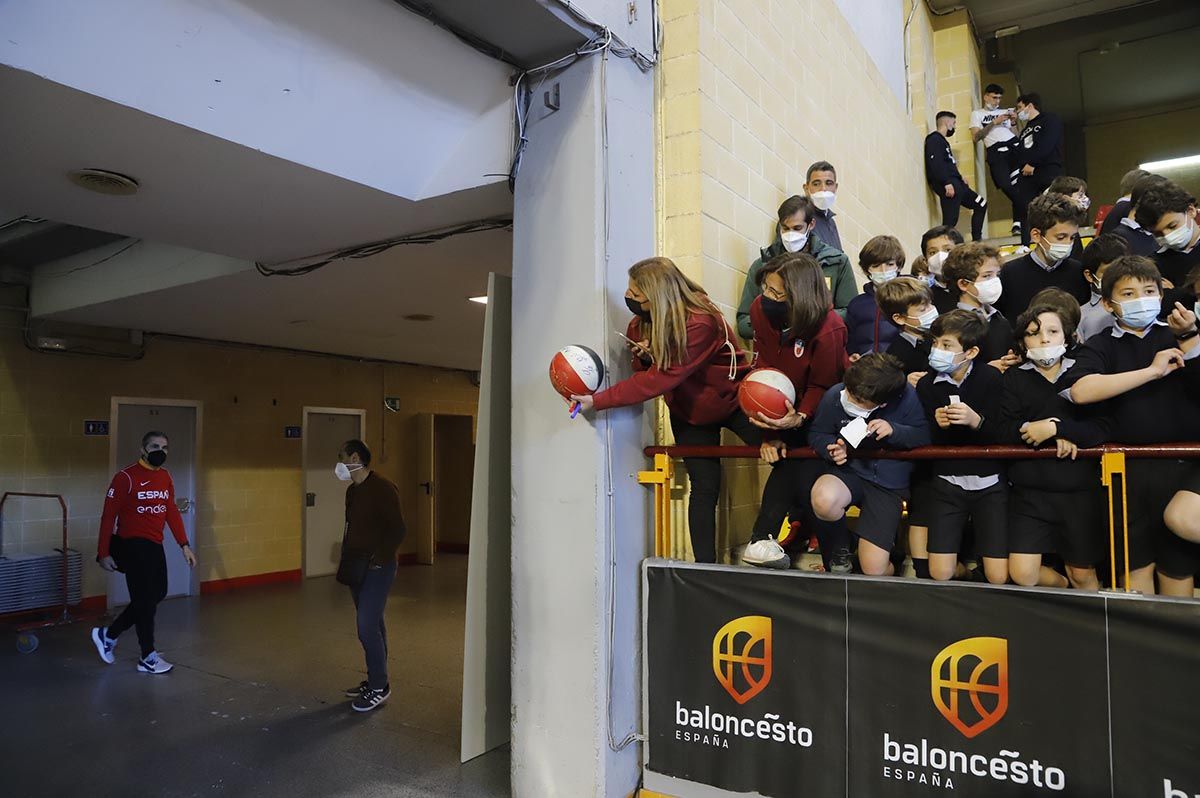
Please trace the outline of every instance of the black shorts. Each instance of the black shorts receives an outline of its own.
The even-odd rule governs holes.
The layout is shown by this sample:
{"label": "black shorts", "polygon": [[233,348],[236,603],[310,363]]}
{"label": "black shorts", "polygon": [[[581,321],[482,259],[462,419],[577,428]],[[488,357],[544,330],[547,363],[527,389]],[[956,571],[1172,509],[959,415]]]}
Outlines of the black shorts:
{"label": "black shorts", "polygon": [[932,554],[959,554],[962,548],[964,531],[970,519],[975,531],[975,551],[979,556],[991,558],[1006,558],[1008,553],[1007,536],[1007,484],[1002,480],[995,485],[982,490],[968,491],[936,475],[932,481],[929,515],[929,532],[927,549]]}
{"label": "black shorts", "polygon": [[933,476],[930,461],[917,461],[912,471],[910,481],[910,497],[907,503],[908,520],[909,526],[928,527],[929,511]]}
{"label": "black shorts", "polygon": [[854,530],[858,536],[887,551],[891,551],[895,543],[898,528],[901,520],[904,500],[907,496],[907,490],[891,490],[864,479],[848,468],[830,465],[826,465],[825,473],[838,478],[847,488],[851,495],[851,504],[859,508],[859,516]]}
{"label": "black shorts", "polygon": [[[1127,463],[1129,513],[1130,569],[1138,569],[1154,561],[1158,571],[1169,577],[1182,578],[1195,575],[1200,569],[1200,545],[1181,539],[1167,529],[1163,517],[1166,506],[1179,490],[1200,493],[1200,465],[1193,461],[1171,460],[1148,460],[1129,459]],[[1122,559],[1123,543],[1117,540],[1118,562]]]}
{"label": "black shorts", "polygon": [[1068,565],[1091,568],[1104,560],[1107,553],[1107,502],[1104,492],[1098,488],[1079,491],[1053,492],[1015,486],[1011,488],[1008,509],[1008,548],[1010,553],[1048,554],[1057,551]]}

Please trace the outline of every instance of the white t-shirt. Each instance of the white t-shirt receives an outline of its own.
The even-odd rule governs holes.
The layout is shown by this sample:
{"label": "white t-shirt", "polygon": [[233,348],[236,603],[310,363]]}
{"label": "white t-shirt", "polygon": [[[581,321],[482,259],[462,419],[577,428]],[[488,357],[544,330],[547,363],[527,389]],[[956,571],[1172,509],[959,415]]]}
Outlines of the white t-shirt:
{"label": "white t-shirt", "polygon": [[[975,109],[971,114],[969,127],[982,129],[1000,116],[1010,113],[1012,109],[999,108],[995,110]],[[1005,120],[987,133],[984,139],[985,148],[994,144],[1010,140],[1015,137],[1010,120]]]}

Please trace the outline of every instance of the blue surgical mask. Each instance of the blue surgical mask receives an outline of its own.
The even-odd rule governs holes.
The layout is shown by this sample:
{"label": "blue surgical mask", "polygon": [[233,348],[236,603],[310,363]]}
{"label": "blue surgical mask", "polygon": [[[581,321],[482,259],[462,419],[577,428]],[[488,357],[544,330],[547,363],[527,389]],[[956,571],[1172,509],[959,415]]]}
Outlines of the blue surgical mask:
{"label": "blue surgical mask", "polygon": [[882,272],[872,272],[868,275],[871,282],[877,286],[896,278],[898,275],[898,270],[893,268],[894,269],[888,269]]}
{"label": "blue surgical mask", "polygon": [[954,361],[958,353],[953,352],[936,347],[932,347],[928,358],[930,367],[939,373],[945,374],[954,371],[959,364]]}
{"label": "blue surgical mask", "polygon": [[1162,309],[1162,297],[1154,296],[1122,301],[1116,303],[1120,311],[1120,320],[1125,326],[1137,330],[1144,330],[1154,323]]}
{"label": "blue surgical mask", "polygon": [[922,330],[929,330],[933,322],[938,318],[939,314],[935,307],[931,307],[916,317],[907,317],[914,318],[918,321],[917,327]]}

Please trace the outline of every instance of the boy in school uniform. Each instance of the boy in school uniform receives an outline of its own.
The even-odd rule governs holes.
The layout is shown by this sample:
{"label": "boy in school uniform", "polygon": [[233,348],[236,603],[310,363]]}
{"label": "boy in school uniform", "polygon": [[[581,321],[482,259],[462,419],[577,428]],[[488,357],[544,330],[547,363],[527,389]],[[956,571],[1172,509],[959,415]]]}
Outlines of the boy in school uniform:
{"label": "boy in school uniform", "polygon": [[1113,316],[1101,302],[1101,288],[1103,275],[1110,264],[1118,258],[1131,253],[1125,239],[1112,233],[1104,233],[1093,239],[1084,250],[1082,266],[1084,277],[1088,284],[1090,295],[1089,300],[1080,303],[1081,317],[1077,331],[1080,341],[1084,341],[1096,334],[1111,328],[1115,322]]}
{"label": "boy in school uniform", "polygon": [[1026,362],[1005,372],[999,418],[998,442],[1035,448],[1045,445],[1057,450],[1058,460],[1037,459],[1012,461],[1007,470],[1011,486],[1008,510],[1009,573],[1015,583],[1025,586],[1066,587],[1066,579],[1042,563],[1043,555],[1057,550],[1061,555],[1072,587],[1093,591],[1100,588],[1095,566],[1106,556],[1103,510],[1105,499],[1097,478],[1095,463],[1075,459],[1078,448],[1089,448],[1103,443],[1108,429],[1093,406],[1076,406],[1060,395],[1062,383],[1075,366],[1075,317],[1054,304],[1036,300],[1018,320],[1016,349]]}
{"label": "boy in school uniform", "polygon": [[956,301],[949,289],[944,276],[944,263],[950,251],[955,247],[964,243],[963,236],[955,228],[946,226],[937,226],[926,231],[921,238],[921,251],[933,280],[930,286],[934,305],[940,313],[954,308]]}
{"label": "boy in school uniform", "polygon": [[905,254],[899,241],[891,235],[882,235],[871,238],[859,253],[859,266],[867,280],[863,292],[852,299],[846,309],[845,321],[848,334],[846,348],[849,355],[853,357],[873,352],[887,351],[888,347],[898,334],[898,330],[888,316],[882,314],[875,298],[877,288],[898,277],[905,263]]}
{"label": "boy in school uniform", "polygon": [[[1106,402],[1105,413],[1112,421],[1111,441],[1132,444],[1154,444],[1196,439],[1200,434],[1200,343],[1194,310],[1177,304],[1165,322],[1161,321],[1162,278],[1152,260],[1137,256],[1123,256],[1108,266],[1102,281],[1102,302],[1115,318],[1115,326],[1090,338],[1076,353],[1076,364],[1060,381],[1072,402],[1082,405]],[[1129,498],[1130,587],[1147,594],[1155,593],[1155,572],[1158,576],[1158,592],[1172,596],[1192,597],[1196,570],[1200,562],[1200,518],[1200,468],[1194,461],[1130,459],[1127,464],[1127,494]]]}
{"label": "boy in school uniform", "polygon": [[1001,371],[1011,365],[1019,364],[1020,360],[1012,351],[1013,333],[1011,325],[994,305],[1002,296],[1003,284],[999,276],[1001,270],[998,251],[987,243],[973,242],[956,248],[950,252],[944,268],[948,289],[956,298],[957,308],[977,314],[986,323],[985,335],[979,343],[980,362],[986,362]]}
{"label": "boy in school uniform", "polygon": [[1200,226],[1197,222],[1196,199],[1185,189],[1171,180],[1146,191],[1136,206],[1135,219],[1142,228],[1153,234],[1160,250],[1154,257],[1161,275],[1176,288],[1183,286],[1189,273],[1200,264]]}
{"label": "boy in school uniform", "polygon": [[860,508],[857,528],[859,565],[867,575],[888,575],[895,572],[890,558],[902,514],[903,499],[907,496],[912,462],[871,458],[869,453],[883,449],[907,449],[929,444],[929,429],[913,388],[907,384],[901,364],[891,355],[875,353],[865,355],[847,368],[843,383],[831,388],[822,399],[808,436],[811,447],[826,463],[825,473],[816,481],[811,491],[812,508],[818,524],[834,527],[830,535],[844,534],[845,510],[852,504]]}
{"label": "boy in school uniform", "polygon": [[1070,256],[1084,216],[1077,202],[1065,195],[1047,194],[1033,199],[1028,205],[1026,223],[1032,245],[1031,249],[1025,256],[1006,262],[999,273],[1003,290],[996,306],[1011,325],[1024,312],[1033,296],[1046,287],[1056,287],[1067,291],[1081,304],[1087,301],[1089,292],[1081,263]]}
{"label": "boy in school uniform", "polygon": [[[979,347],[987,335],[987,324],[975,311],[955,310],[940,316],[932,325],[933,344],[929,360],[931,371],[918,382],[916,390],[929,422],[933,445],[976,446],[992,442],[998,415],[1002,384],[1000,372],[981,360]],[[929,573],[934,580],[949,580],[956,575],[963,535],[968,519],[974,524],[976,551],[981,555],[984,573],[991,584],[1003,584],[1008,580],[1007,555],[1007,481],[997,460],[980,459],[934,460],[927,508]]]}
{"label": "boy in school uniform", "polygon": [[1139,225],[1135,218],[1136,208],[1147,191],[1170,182],[1168,178],[1161,175],[1147,173],[1135,182],[1131,192],[1129,201],[1120,218],[1110,223],[1108,219],[1112,217],[1117,208],[1110,212],[1103,229],[1104,234],[1111,233],[1120,237],[1126,242],[1129,248],[1129,254],[1149,257],[1153,259],[1161,248],[1152,232]]}

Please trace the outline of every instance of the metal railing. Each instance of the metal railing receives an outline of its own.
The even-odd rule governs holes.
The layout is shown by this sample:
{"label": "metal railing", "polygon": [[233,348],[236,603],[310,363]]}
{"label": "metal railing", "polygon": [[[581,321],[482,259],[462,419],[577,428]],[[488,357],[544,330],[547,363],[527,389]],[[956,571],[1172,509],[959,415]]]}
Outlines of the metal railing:
{"label": "metal railing", "polygon": [[[1128,509],[1126,490],[1126,459],[1177,459],[1200,458],[1200,443],[1170,443],[1150,445],[1108,445],[1078,450],[1077,458],[1100,459],[1100,482],[1107,490],[1109,525],[1110,585],[1117,586],[1116,495],[1120,496],[1121,520],[1124,572],[1124,589],[1128,592],[1130,588]],[[702,457],[729,459],[759,459],[760,447],[744,446],[648,446],[643,453],[653,460],[653,468],[638,473],[639,483],[654,486],[655,526],[654,547],[656,557],[668,557],[671,541],[670,485],[674,475],[673,458]],[[869,459],[913,460],[968,459],[1025,460],[1036,459],[1058,459],[1056,448],[1032,449],[1019,446],[997,445],[976,447],[928,446],[905,450],[879,450],[870,452]],[[819,459],[818,455],[809,447],[787,448],[785,459]]]}

